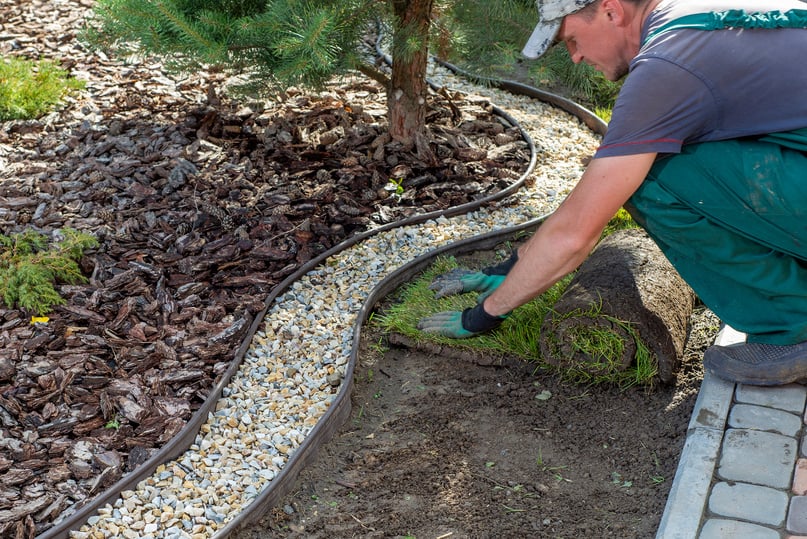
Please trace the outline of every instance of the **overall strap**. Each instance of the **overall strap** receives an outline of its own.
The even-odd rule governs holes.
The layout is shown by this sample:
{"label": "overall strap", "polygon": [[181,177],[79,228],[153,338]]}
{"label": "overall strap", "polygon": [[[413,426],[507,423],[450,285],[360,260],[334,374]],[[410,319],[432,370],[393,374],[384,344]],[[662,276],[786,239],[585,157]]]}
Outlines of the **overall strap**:
{"label": "overall strap", "polygon": [[738,9],[733,9],[719,12],[711,12],[691,14],[672,20],[651,32],[643,41],[642,47],[662,33],[680,29],[715,30],[738,28],[754,29],[795,28],[807,28],[807,9],[792,9],[784,12],[778,11],[759,12],[751,13]]}

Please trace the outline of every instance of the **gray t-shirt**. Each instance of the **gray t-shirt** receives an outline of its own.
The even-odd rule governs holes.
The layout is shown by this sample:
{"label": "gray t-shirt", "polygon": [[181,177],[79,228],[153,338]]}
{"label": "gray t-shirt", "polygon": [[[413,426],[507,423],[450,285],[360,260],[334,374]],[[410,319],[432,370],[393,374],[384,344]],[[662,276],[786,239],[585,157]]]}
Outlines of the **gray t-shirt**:
{"label": "gray t-shirt", "polygon": [[680,29],[662,32],[645,43],[647,36],[668,22],[688,14],[739,9],[750,13],[807,9],[807,4],[796,0],[663,0],[645,21],[642,37],[644,44],[633,61],[617,100],[607,132],[595,157],[630,155],[649,152],[679,153],[683,144],[727,139],[807,128],[807,28],[768,28],[711,30]]}

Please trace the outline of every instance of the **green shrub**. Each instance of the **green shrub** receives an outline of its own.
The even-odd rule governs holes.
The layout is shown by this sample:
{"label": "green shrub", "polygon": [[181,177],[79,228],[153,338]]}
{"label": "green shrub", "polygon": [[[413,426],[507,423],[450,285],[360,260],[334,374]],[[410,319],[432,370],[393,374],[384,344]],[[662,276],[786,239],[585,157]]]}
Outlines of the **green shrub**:
{"label": "green shrub", "polygon": [[43,316],[55,306],[66,302],[53,287],[56,282],[74,284],[86,281],[77,264],[86,249],[98,246],[98,242],[93,236],[70,229],[62,229],[63,239],[59,242],[49,245],[47,237],[43,234],[30,230],[8,236],[0,234],[0,294],[8,308],[18,307]]}
{"label": "green shrub", "polygon": [[16,58],[2,58],[0,62],[0,121],[37,118],[47,113],[60,103],[63,97],[73,91],[84,88],[84,82],[68,76],[67,72],[48,60],[34,61]]}

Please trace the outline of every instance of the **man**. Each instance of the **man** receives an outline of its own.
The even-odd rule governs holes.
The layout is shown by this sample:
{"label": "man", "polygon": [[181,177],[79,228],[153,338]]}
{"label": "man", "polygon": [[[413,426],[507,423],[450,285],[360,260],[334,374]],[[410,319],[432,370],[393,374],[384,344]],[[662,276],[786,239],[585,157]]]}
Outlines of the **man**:
{"label": "man", "polygon": [[613,81],[625,77],[605,139],[574,190],[509,262],[475,278],[448,276],[435,284],[441,293],[477,290],[485,292],[477,306],[464,312],[438,313],[419,322],[421,330],[460,338],[495,328],[512,310],[540,294],[586,259],[606,224],[622,205],[641,224],[704,303],[728,325],[747,334],[747,343],[711,347],[704,355],[705,367],[720,377],[743,384],[779,385],[807,378],[807,4],[794,0],[539,0],[540,21],[523,52],[536,59],[555,41],[564,42],[574,62],[587,62]]}

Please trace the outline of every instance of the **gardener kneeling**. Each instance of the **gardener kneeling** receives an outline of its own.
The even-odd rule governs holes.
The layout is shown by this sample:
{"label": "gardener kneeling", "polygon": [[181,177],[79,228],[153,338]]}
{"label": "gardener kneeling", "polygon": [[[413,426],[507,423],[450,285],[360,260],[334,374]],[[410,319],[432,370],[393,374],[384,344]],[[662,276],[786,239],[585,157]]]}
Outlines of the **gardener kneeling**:
{"label": "gardener kneeling", "polygon": [[807,69],[794,69],[807,59],[807,4],[792,0],[538,0],[540,19],[523,52],[527,57],[538,58],[555,40],[564,42],[574,62],[587,62],[613,81],[626,76],[603,142],[574,190],[507,264],[476,274],[463,273],[444,276],[436,285],[444,294],[479,290],[488,296],[467,311],[439,313],[420,321],[421,330],[462,339],[497,327],[512,310],[538,296],[582,263],[599,239],[604,226],[623,205],[652,238],[703,302],[728,325],[747,334],[747,343],[710,347],[703,356],[706,369],[725,379],[740,383],[776,386],[807,378],[807,98]]}

